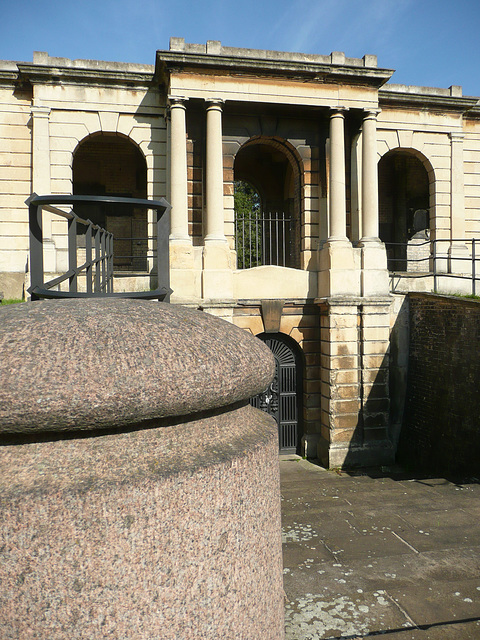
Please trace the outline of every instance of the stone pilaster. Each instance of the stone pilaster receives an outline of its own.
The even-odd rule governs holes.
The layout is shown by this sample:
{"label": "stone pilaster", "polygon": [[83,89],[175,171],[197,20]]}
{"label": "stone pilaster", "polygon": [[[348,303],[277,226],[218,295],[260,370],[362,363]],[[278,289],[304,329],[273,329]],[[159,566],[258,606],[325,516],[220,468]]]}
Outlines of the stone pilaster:
{"label": "stone pilaster", "polygon": [[321,319],[321,434],[318,446],[318,457],[326,467],[343,467],[375,465],[391,463],[394,458],[394,450],[388,434],[389,417],[388,360],[390,315],[389,317],[390,300],[386,298],[365,301],[360,298],[344,298],[320,300]]}
{"label": "stone pilaster", "polygon": [[363,302],[359,311],[359,326],[362,422],[363,427],[362,442],[362,449],[357,454],[362,457],[362,464],[385,464],[393,462],[394,456],[394,448],[390,440],[389,425],[390,396],[389,391],[390,311],[391,301],[388,297],[367,300]]}
{"label": "stone pilaster", "polygon": [[[51,110],[50,107],[35,104],[31,107],[32,123],[32,191],[40,195],[47,195],[51,193],[51,186],[50,137],[49,133],[50,115]],[[43,250],[44,272],[52,274],[56,272],[56,249],[52,234],[52,214],[48,212],[43,212]]]}
{"label": "stone pilaster", "polygon": [[451,243],[449,249],[449,272],[454,273],[464,273],[468,272],[470,265],[468,261],[463,259],[469,257],[469,253],[465,241],[465,206],[464,183],[464,160],[463,156],[464,140],[464,134],[457,132],[450,133],[451,147],[451,200],[450,204],[451,210]]}
{"label": "stone pilaster", "polygon": [[357,301],[346,299],[328,299],[321,304],[321,435],[318,447],[318,457],[326,467],[337,467],[349,464],[348,457],[350,449],[361,440],[361,426],[359,422],[361,403],[360,390],[357,312]]}

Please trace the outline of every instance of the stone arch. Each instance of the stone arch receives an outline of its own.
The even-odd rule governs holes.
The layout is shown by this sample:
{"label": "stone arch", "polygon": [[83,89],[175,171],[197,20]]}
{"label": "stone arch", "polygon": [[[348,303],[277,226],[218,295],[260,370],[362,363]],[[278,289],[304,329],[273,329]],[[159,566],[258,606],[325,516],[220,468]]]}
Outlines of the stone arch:
{"label": "stone arch", "polygon": [[[147,198],[147,166],[144,154],[135,142],[126,136],[115,133],[97,132],[80,141],[73,153],[72,164],[72,172],[73,194],[78,195],[105,195],[141,198]],[[94,223],[98,224],[114,234],[114,246],[115,250],[114,267],[117,271],[140,272],[147,272],[148,230],[148,218],[146,209],[136,209],[129,206],[114,207],[103,204],[79,210],[79,215],[89,217]]]}
{"label": "stone arch", "polygon": [[[378,165],[379,199],[379,236],[386,245],[390,271],[428,271],[428,263],[429,247],[425,244],[429,239],[435,217],[435,173],[430,161],[419,151],[413,148],[397,147],[389,150],[381,156]],[[423,248],[416,257],[411,253],[413,244]],[[422,260],[414,265],[414,259]]]}
{"label": "stone arch", "polygon": [[280,452],[299,451],[302,434],[303,396],[303,375],[304,361],[302,349],[293,338],[283,333],[262,333],[255,336],[268,346],[274,355],[275,363],[275,378],[266,391],[251,399],[251,404],[273,416],[277,423],[279,431],[279,448]]}
{"label": "stone arch", "polygon": [[[265,136],[254,136],[238,148],[234,156],[233,173],[234,181],[243,181],[252,185],[260,196],[263,235],[262,239],[265,245],[270,244],[274,249],[264,251],[260,264],[275,264],[299,269],[301,265],[303,205],[301,196],[303,184],[303,167],[301,157],[293,146],[287,141],[281,138]],[[238,233],[238,220],[236,226]]]}

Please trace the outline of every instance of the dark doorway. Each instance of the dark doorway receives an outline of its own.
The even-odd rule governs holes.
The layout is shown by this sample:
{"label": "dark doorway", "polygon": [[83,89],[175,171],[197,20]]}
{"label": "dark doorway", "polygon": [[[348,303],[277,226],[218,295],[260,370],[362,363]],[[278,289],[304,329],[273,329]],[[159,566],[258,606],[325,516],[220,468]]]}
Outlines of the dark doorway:
{"label": "dark doorway", "polygon": [[[145,159],[135,144],[126,138],[112,134],[98,134],[90,137],[81,142],[75,153],[73,160],[73,195],[105,195],[142,198],[147,198],[147,171]],[[87,216],[96,224],[106,229],[114,235],[114,269],[118,271],[143,272],[147,271],[148,227],[147,211],[126,205],[114,208],[110,205],[99,205],[95,208],[89,207],[84,211],[77,211],[78,216]]]}
{"label": "dark doorway", "polygon": [[300,229],[300,199],[299,188],[300,184],[298,163],[291,150],[277,140],[259,138],[248,142],[237,152],[234,165],[235,195],[235,231],[238,268],[247,268],[263,265],[274,265],[299,268],[301,244]]}
{"label": "dark doorway", "polygon": [[407,243],[420,231],[428,231],[430,224],[430,201],[429,174],[421,159],[416,156],[413,151],[398,149],[390,152],[381,158],[378,166],[379,178],[379,231],[381,240],[386,244],[388,261],[388,267],[390,271],[407,271]]}
{"label": "dark doorway", "polygon": [[274,380],[269,386],[266,391],[251,399],[251,404],[274,417],[278,425],[279,435],[279,449],[281,453],[296,452],[299,447],[299,442],[301,437],[302,395],[302,374],[303,368],[300,348],[292,338],[283,334],[264,334],[257,335],[268,346],[274,355],[276,367]]}

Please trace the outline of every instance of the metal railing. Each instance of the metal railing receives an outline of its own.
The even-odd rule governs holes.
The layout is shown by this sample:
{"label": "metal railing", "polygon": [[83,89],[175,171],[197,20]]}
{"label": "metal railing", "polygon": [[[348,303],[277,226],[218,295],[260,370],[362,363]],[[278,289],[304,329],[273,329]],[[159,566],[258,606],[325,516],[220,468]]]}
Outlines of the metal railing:
{"label": "metal railing", "polygon": [[480,240],[475,238],[469,239],[428,239],[412,244],[412,241],[405,243],[386,243],[388,267],[390,272],[413,278],[433,277],[433,285],[434,291],[439,291],[443,284],[451,280],[458,280],[470,283],[470,290],[472,295],[476,295],[480,290]]}
{"label": "metal railing", "polygon": [[[31,284],[28,289],[31,299],[104,296],[113,296],[168,300],[172,291],[169,286],[169,214],[170,206],[165,199],[153,200],[103,196],[47,195],[40,196],[34,193],[25,202],[29,206],[30,260]],[[72,210],[66,211],[55,205],[99,205],[129,205],[133,207],[155,210],[157,215],[156,262],[158,285],[156,290],[147,292],[113,293],[114,258],[113,235],[87,219],[81,218]],[[63,274],[45,282],[44,263],[43,211],[47,211],[67,220],[68,256],[68,270]],[[79,265],[77,239],[78,225],[85,226],[85,261]],[[85,276],[85,291],[78,291],[78,279],[81,274]],[[68,279],[68,291],[59,290],[60,285]]]}
{"label": "metal railing", "polygon": [[264,213],[260,212],[249,212],[245,215],[236,214],[235,221],[235,246],[237,253],[237,269],[245,269],[262,265],[271,265],[286,266],[290,258],[291,219],[284,211]]}

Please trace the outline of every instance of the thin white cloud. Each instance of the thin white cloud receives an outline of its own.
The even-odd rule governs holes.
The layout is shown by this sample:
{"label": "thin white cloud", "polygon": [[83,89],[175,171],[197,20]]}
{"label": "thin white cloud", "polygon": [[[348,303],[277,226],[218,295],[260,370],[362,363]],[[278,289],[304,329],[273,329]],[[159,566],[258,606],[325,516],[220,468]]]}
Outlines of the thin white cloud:
{"label": "thin white cloud", "polygon": [[399,19],[407,13],[414,4],[415,0],[333,0],[298,0],[285,7],[270,30],[271,42],[282,42],[282,47],[292,51],[300,51],[324,53],[330,53],[330,48],[343,50],[349,55],[360,55],[360,49],[365,53],[375,53],[380,46],[388,46],[388,41],[392,34]]}

